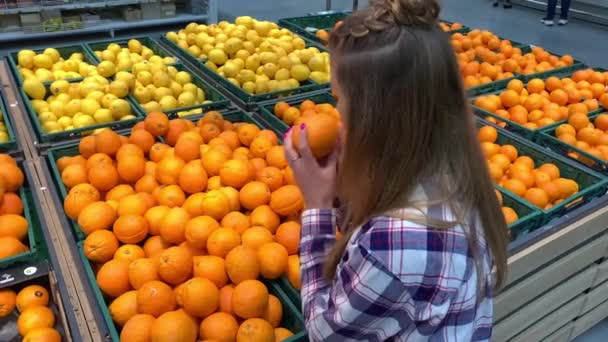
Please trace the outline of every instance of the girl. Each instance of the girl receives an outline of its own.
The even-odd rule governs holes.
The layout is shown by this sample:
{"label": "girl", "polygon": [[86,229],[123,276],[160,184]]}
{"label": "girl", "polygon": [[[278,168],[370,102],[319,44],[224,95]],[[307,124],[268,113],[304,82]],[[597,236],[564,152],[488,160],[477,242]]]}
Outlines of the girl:
{"label": "girl", "polygon": [[[302,233],[300,250],[303,310],[310,339],[314,341],[428,341],[487,341],[491,338],[493,285],[500,286],[505,277],[507,229],[486,169],[449,38],[436,23],[440,5],[434,0],[385,0],[372,2],[369,8],[351,15],[331,36],[332,84],[339,100],[338,109],[342,116],[343,137],[331,155],[323,161],[315,160],[308,145],[305,126],[294,127],[285,137],[286,154],[308,206],[302,216]],[[292,145],[292,130],[301,129],[298,152]],[[341,202],[340,215],[333,205],[336,198]],[[336,225],[341,226],[342,237],[336,240]],[[496,266],[496,283],[492,278],[492,266]]]}

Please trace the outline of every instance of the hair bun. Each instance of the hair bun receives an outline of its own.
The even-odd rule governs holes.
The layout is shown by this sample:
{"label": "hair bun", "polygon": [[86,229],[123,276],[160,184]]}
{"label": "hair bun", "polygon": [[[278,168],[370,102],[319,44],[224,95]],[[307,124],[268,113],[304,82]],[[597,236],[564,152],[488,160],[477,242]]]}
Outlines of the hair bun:
{"label": "hair bun", "polygon": [[404,25],[430,25],[435,24],[438,18],[440,10],[440,6],[438,0],[383,0],[378,2],[383,3],[385,7],[392,15],[396,23]]}

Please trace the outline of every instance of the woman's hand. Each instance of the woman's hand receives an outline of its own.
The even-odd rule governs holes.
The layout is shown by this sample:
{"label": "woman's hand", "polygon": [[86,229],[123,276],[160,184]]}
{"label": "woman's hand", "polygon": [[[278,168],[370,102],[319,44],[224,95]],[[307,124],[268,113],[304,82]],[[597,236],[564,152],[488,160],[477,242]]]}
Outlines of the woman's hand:
{"label": "woman's hand", "polygon": [[[322,161],[317,161],[313,155],[309,146],[307,138],[306,128],[304,124],[297,127],[293,127],[285,134],[284,141],[285,152],[288,162],[294,173],[297,182],[302,192],[307,208],[313,209],[326,208],[332,208],[336,194],[337,165],[340,147],[340,138],[337,142],[333,151],[327,158]],[[298,143],[299,147],[299,153],[294,148],[292,142],[292,134],[294,129],[300,129],[299,139]]]}

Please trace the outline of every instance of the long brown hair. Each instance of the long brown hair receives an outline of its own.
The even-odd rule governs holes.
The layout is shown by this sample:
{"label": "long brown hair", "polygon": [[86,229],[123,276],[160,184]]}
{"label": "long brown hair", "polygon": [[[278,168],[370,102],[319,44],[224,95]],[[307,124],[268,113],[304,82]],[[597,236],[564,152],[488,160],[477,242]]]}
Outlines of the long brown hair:
{"label": "long brown hair", "polygon": [[[344,210],[344,221],[341,226],[345,234],[336,245],[325,266],[325,276],[329,281],[333,278],[349,239],[358,227],[374,216],[383,215],[396,209],[418,207],[421,203],[413,203],[408,197],[419,183],[430,176],[445,180],[440,187],[443,202],[456,210],[457,222],[447,222],[424,216],[423,221],[433,228],[448,229],[458,224],[465,225],[473,221],[472,216],[478,216],[496,268],[496,288],[500,287],[505,278],[506,262],[507,228],[491,183],[476,135],[473,117],[469,110],[457,64],[448,36],[438,25],[439,4],[434,0],[376,0],[366,9],[345,18],[344,23],[332,32],[329,43],[332,56],[332,77],[339,94],[339,104],[344,120],[345,136],[339,169],[338,194]],[[483,256],[475,229],[467,229],[468,239],[478,272],[483,272]]]}

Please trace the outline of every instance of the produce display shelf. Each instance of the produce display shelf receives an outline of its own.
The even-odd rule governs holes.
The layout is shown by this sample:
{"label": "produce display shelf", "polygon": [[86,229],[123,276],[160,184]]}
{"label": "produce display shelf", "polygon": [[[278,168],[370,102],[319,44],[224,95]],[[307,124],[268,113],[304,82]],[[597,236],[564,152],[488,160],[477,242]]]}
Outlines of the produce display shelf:
{"label": "produce display shelf", "polygon": [[11,122],[11,118],[8,111],[4,97],[0,92],[0,115],[6,129],[7,134],[9,138],[8,142],[0,143],[0,152],[11,152],[15,151],[18,147],[17,141],[16,141],[12,123]]}
{"label": "produce display shelf", "polygon": [[284,122],[274,114],[274,107],[276,103],[283,101],[293,106],[299,106],[303,101],[308,100],[314,101],[317,104],[328,103],[335,106],[337,100],[328,91],[316,94],[310,94],[299,97],[299,96],[283,99],[273,100],[265,102],[259,104],[258,111],[262,119],[267,123],[268,127],[278,135],[281,136],[289,129],[289,125]]}
{"label": "produce display shelf", "polygon": [[[593,155],[586,151],[558,139],[555,135],[555,131],[559,125],[564,123],[557,123],[541,130],[540,134],[537,138],[538,143],[549,148],[558,153],[595,170],[604,174],[608,172],[608,161]],[[596,111],[596,112],[588,117],[592,123],[601,114],[606,114],[606,111]],[[569,154],[574,151],[581,156],[577,158],[574,158]]]}
{"label": "produce display shelf", "polygon": [[278,22],[279,25],[309,40],[319,43],[326,44],[327,41],[317,36],[316,32],[322,29],[328,32],[334,28],[335,24],[350,14],[350,12],[334,12],[336,13],[317,15],[313,15],[301,17],[296,17],[280,19]]}
{"label": "produce display shelf", "polygon": [[[258,103],[272,99],[291,96],[299,94],[311,92],[323,89],[329,88],[329,83],[317,83],[311,80],[304,81],[300,87],[294,88],[259,94],[251,94],[240,88],[212,70],[205,65],[206,61],[193,56],[186,51],[169,40],[165,36],[161,36],[160,40],[169,46],[180,55],[183,60],[186,60],[192,64],[220,86],[233,95],[246,105],[255,105]],[[307,47],[315,47],[322,51],[327,51],[321,46],[311,42],[307,42]]]}
{"label": "produce display shelf", "polygon": [[[605,194],[608,187],[608,178],[594,171],[581,166],[574,162],[551,151],[513,134],[494,125],[485,123],[477,119],[477,127],[488,125],[497,128],[498,136],[496,143],[500,145],[509,144],[514,146],[518,151],[520,156],[529,156],[534,160],[536,167],[546,163],[554,163],[560,170],[560,177],[571,179],[577,182],[580,191],[561,202],[548,209],[540,209],[542,219],[540,224],[546,224],[553,220],[563,216],[570,211],[587,203],[594,198],[599,197]],[[498,188],[509,195],[515,196],[513,193],[501,187]],[[525,203],[533,205],[524,199],[521,200]]]}
{"label": "produce display shelf", "polygon": [[[101,63],[102,61],[95,53],[95,51],[101,51],[105,50],[111,44],[117,44],[123,48],[128,48],[128,41],[134,39],[139,41],[142,45],[144,47],[151,49],[154,53],[162,58],[169,57],[175,57],[155,40],[147,36],[140,36],[142,37],[127,38],[107,40],[98,42],[90,43],[85,43],[84,46],[92,57],[93,57],[96,63],[95,64]],[[171,64],[175,64],[179,62],[176,57],[176,63]]]}
{"label": "produce display shelf", "polygon": [[[82,44],[77,44],[75,45],[55,46],[50,46],[50,48],[55,48],[63,59],[67,60],[71,55],[75,53],[79,53],[83,54],[84,62],[93,65],[97,64],[96,60],[94,56],[90,54],[86,47]],[[18,63],[18,51],[13,51],[8,54],[8,59],[10,68],[17,83],[20,87],[23,83],[24,79],[19,70]],[[83,79],[81,76],[76,78],[65,79],[68,81],[79,81]],[[44,49],[32,50],[38,54],[43,53]],[[53,82],[45,82],[45,86],[51,83]]]}
{"label": "produce display shelf", "polygon": [[[222,109],[230,107],[231,105],[230,101],[214,86],[200,77],[189,68],[181,63],[171,65],[179,71],[186,71],[191,75],[192,83],[203,90],[206,96],[206,100],[211,101],[210,103],[194,105],[192,106],[178,108],[171,110],[163,112],[168,115],[170,119],[177,117],[179,112],[187,111],[195,109],[201,109],[204,111],[215,109]],[[142,106],[134,96],[132,97],[139,112],[144,114],[144,117],[147,113]]]}
{"label": "produce display shelf", "polygon": [[[49,301],[48,305],[55,317],[55,323],[53,327],[61,336],[65,341],[68,335],[68,331],[64,317],[64,313],[61,306],[62,304],[52,281],[50,272],[51,272],[50,266],[46,260],[28,263],[26,266],[18,266],[2,270],[3,276],[0,289],[9,289],[17,293],[22,289],[28,286],[37,285],[44,287],[49,292]],[[4,328],[0,332],[0,340],[7,342],[21,342],[22,338],[16,329],[19,316],[19,311],[15,308],[10,314],[4,317],[0,318],[0,326]],[[15,329],[6,329],[11,326]]]}
{"label": "produce display shelf", "polygon": [[[41,143],[54,143],[81,138],[84,135],[97,129],[104,128],[118,129],[132,126],[143,118],[144,114],[140,110],[138,105],[136,105],[135,99],[130,95],[124,98],[129,103],[131,110],[131,114],[135,116],[134,118],[123,120],[114,121],[107,123],[97,124],[62,132],[48,133],[45,132],[29,97],[22,88],[19,91],[24,103],[29,117],[34,129],[36,135]],[[46,87],[48,95],[50,93],[48,84]],[[72,81],[69,83],[74,83],[78,81]]]}

